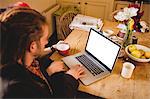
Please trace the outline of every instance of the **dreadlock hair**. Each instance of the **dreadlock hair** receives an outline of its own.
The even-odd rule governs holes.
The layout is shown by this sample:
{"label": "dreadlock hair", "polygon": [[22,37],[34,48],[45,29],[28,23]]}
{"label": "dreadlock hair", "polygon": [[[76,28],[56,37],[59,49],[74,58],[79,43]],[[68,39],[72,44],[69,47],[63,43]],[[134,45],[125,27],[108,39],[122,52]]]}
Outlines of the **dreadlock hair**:
{"label": "dreadlock hair", "polygon": [[28,50],[29,50],[30,44],[34,41],[39,41],[43,34],[42,26],[46,24],[47,24],[46,19],[45,17],[40,14],[40,13],[35,10],[28,7],[15,7],[11,9],[10,9],[7,11],[6,11],[0,15],[0,25],[1,33],[0,31],[1,37],[1,45],[0,49],[1,55],[1,64],[6,64],[14,62],[18,62],[16,61],[21,58],[23,63],[24,63],[24,59],[25,51]]}

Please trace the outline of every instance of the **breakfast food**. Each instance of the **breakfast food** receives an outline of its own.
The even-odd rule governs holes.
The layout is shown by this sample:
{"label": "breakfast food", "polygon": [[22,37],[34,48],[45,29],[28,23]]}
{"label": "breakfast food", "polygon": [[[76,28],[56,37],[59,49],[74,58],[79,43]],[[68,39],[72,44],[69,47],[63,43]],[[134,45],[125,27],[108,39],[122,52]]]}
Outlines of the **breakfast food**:
{"label": "breakfast food", "polygon": [[144,56],[147,58],[150,58],[150,52],[145,52]]}
{"label": "breakfast food", "polygon": [[131,52],[131,55],[137,58],[140,58],[142,56],[140,51],[139,50],[135,50]]}
{"label": "breakfast food", "polygon": [[141,56],[142,59],[146,59],[146,57],[145,56]]}
{"label": "breakfast food", "polygon": [[139,49],[139,50],[141,54],[142,57],[145,53],[145,52],[141,49]]}
{"label": "breakfast food", "polygon": [[130,45],[128,49],[129,49],[129,52],[132,52],[137,49],[135,45]]}
{"label": "breakfast food", "polygon": [[128,48],[128,52],[133,56],[140,59],[149,59],[150,57],[150,51],[144,51],[143,49],[139,49],[135,46],[137,45],[130,45]]}

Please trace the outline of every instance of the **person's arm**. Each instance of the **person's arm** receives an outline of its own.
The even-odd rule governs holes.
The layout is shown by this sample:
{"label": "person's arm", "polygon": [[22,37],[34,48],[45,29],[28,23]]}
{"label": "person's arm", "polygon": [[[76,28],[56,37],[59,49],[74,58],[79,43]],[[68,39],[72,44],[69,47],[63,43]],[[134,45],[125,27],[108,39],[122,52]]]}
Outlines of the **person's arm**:
{"label": "person's arm", "polygon": [[66,74],[63,72],[59,72],[55,73],[48,78],[50,79],[48,79],[52,88],[54,95],[55,98],[71,98],[75,97],[78,89],[79,84],[78,80],[77,80],[72,76],[68,74]]}
{"label": "person's arm", "polygon": [[48,55],[43,56],[39,58],[38,57],[39,64],[40,62],[40,67],[45,70],[48,68],[53,61],[54,60],[52,60],[48,57],[50,57],[49,53]]}
{"label": "person's arm", "polygon": [[79,78],[84,76],[84,71],[82,67],[83,66],[77,65],[74,66],[66,72],[63,72],[55,73],[52,75],[51,75],[50,79],[49,79],[52,86],[52,88],[54,92],[55,97],[60,98],[60,97],[67,98],[71,98],[76,97],[77,92],[79,84],[78,80]]}
{"label": "person's arm", "polygon": [[47,55],[45,56],[38,59],[38,60],[40,64],[40,69],[43,74],[47,80],[49,77],[49,76],[46,70],[47,70],[47,69],[53,61],[53,59],[52,61],[49,57],[49,55]]}
{"label": "person's arm", "polygon": [[[70,98],[75,96],[79,85],[78,81],[72,76],[68,74],[64,74],[66,73],[64,71],[59,71],[59,72],[57,71],[59,68],[60,70],[63,65],[62,62],[61,63],[56,61],[55,62],[51,60],[50,60],[48,56],[46,56],[44,57],[43,58],[39,60],[41,65],[41,70],[45,76],[48,80],[49,83],[52,88],[54,96],[55,97],[59,98],[61,97],[65,98],[66,97]],[[52,74],[48,74],[47,72],[49,68],[49,72]],[[56,70],[57,72],[55,72],[55,68]],[[62,66],[60,65],[62,64]],[[61,69],[63,70],[63,68]]]}

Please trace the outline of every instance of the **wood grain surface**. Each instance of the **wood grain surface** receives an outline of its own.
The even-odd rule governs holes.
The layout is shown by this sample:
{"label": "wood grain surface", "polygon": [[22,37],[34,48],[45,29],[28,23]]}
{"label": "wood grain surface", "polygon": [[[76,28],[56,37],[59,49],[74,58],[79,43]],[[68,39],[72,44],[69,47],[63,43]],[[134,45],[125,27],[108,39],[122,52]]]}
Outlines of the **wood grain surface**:
{"label": "wood grain surface", "polygon": [[[136,67],[130,79],[126,79],[121,76],[120,74],[122,69],[122,64],[127,60],[123,60],[126,58],[118,58],[113,71],[111,75],[92,84],[88,86],[86,86],[81,83],[80,82],[79,90],[93,94],[99,96],[110,99],[150,99],[150,62],[148,63],[141,63],[130,60],[135,64]],[[71,55],[77,53],[81,51],[84,51],[86,43],[87,38],[88,36],[88,32],[79,30],[74,30],[65,40],[65,42],[69,43],[70,47],[69,55]],[[138,38],[138,44],[141,44],[150,48],[150,33],[134,33]],[[114,31],[114,34],[117,34],[119,30],[116,27],[118,23],[106,21],[104,23],[103,30],[110,29]],[[55,52],[50,58],[54,60],[60,60],[63,56],[59,55],[58,52]],[[126,54],[125,57],[127,57]]]}

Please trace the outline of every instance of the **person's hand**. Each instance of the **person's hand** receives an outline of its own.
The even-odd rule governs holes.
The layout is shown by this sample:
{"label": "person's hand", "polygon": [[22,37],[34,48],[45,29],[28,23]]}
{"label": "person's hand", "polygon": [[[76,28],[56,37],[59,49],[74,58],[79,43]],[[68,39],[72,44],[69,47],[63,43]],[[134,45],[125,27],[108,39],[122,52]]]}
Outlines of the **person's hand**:
{"label": "person's hand", "polygon": [[79,65],[75,65],[73,68],[69,68],[71,69],[67,71],[66,74],[72,75],[75,79],[80,79],[78,78],[84,77],[84,71],[83,67]]}
{"label": "person's hand", "polygon": [[61,61],[55,61],[52,63],[51,64],[46,70],[49,75],[51,75],[57,72],[65,71],[64,67],[64,63]]}

